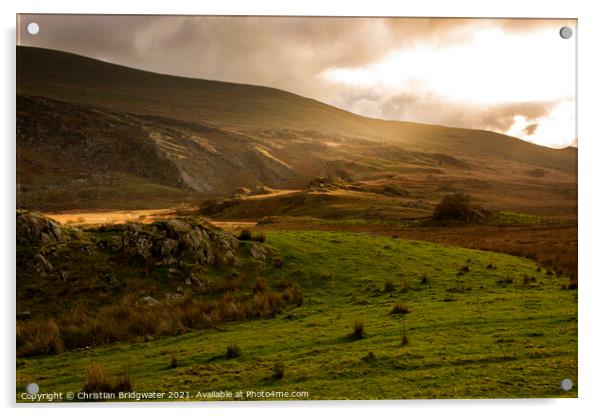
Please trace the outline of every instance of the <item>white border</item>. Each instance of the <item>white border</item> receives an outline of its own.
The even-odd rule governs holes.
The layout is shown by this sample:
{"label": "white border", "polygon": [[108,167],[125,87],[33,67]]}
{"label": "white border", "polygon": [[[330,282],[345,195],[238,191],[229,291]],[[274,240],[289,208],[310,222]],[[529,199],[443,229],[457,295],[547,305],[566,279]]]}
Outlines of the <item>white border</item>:
{"label": "white border", "polygon": [[[115,0],[89,1],[55,0],[51,1],[17,0],[1,2],[3,34],[1,65],[3,89],[1,119],[2,130],[0,171],[2,176],[2,240],[0,250],[0,264],[3,268],[2,278],[2,323],[0,391],[2,395],[2,404],[10,415],[37,413],[35,408],[14,406],[14,281],[15,135],[14,128],[15,106],[15,13],[199,14],[217,14],[391,16],[493,17],[550,17],[579,19],[579,91],[579,251],[579,399],[551,400],[454,401],[350,402],[197,404],[191,406],[172,408],[179,413],[193,413],[263,415],[269,413],[304,415],[309,412],[323,414],[341,411],[353,415],[363,414],[372,408],[383,414],[396,414],[408,412],[444,413],[448,415],[507,415],[511,413],[592,414],[601,409],[601,348],[600,322],[595,319],[602,315],[600,308],[602,297],[602,264],[597,259],[600,248],[602,199],[600,193],[601,136],[599,127],[601,122],[600,49],[602,18],[593,0],[540,1],[514,0],[490,1],[458,0],[423,0],[407,2],[388,0],[348,1],[280,0],[228,0],[216,1],[166,0]],[[46,415],[80,415],[83,408],[58,406],[36,409]],[[127,411],[152,415],[164,415],[166,405],[157,405],[129,406]],[[88,408],[84,411],[92,415],[107,413],[107,407]],[[116,411],[119,405],[108,405]]]}

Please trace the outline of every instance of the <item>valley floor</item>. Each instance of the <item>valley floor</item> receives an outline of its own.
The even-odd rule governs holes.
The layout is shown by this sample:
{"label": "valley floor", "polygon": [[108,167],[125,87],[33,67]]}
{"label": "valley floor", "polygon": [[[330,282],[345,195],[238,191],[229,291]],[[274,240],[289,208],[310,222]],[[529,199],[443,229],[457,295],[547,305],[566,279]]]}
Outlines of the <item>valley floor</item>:
{"label": "valley floor", "polygon": [[[101,362],[116,374],[130,367],[133,389],[137,392],[182,392],[181,400],[208,400],[212,392],[242,392],[242,400],[251,400],[266,392],[303,392],[291,399],[380,399],[542,397],[577,397],[577,291],[560,289],[566,278],[547,271],[531,260],[503,254],[361,233],[287,230],[266,232],[266,244],[283,258],[283,267],[266,266],[265,276],[272,284],[288,277],[301,285],[305,301],[301,307],[290,306],[275,318],[225,324],[216,329],[195,331],[179,336],[66,352],[53,356],[17,358],[17,401],[24,401],[21,395],[25,385],[33,381],[40,385],[40,392],[81,392],[87,366]],[[366,336],[355,340],[351,335],[353,321],[363,322]],[[229,359],[225,356],[227,345],[239,346],[240,357]],[[567,392],[560,389],[560,381],[566,378],[573,380],[574,388]],[[391,313],[395,304],[407,309],[405,314]],[[173,356],[178,365],[169,362]]]}

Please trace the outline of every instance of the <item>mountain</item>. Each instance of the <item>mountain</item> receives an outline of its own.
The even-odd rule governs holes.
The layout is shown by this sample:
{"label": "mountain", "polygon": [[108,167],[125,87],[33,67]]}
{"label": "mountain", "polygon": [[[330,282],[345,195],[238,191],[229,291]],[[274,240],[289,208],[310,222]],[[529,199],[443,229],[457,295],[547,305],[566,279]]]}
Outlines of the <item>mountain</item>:
{"label": "mountain", "polygon": [[470,192],[493,206],[533,212],[544,208],[542,200],[557,201],[570,213],[576,208],[576,148],[551,149],[492,132],[367,118],[289,92],[267,87],[185,78],[142,71],[59,51],[27,47],[17,47],[17,138],[19,207],[43,210],[158,207],[185,201],[197,202],[208,196],[242,194],[261,186],[279,189],[305,189],[314,178],[326,176],[340,178],[356,188],[336,191],[353,192],[352,199],[380,192],[388,186],[402,190],[403,203],[423,201],[425,213],[443,193],[458,190]]}

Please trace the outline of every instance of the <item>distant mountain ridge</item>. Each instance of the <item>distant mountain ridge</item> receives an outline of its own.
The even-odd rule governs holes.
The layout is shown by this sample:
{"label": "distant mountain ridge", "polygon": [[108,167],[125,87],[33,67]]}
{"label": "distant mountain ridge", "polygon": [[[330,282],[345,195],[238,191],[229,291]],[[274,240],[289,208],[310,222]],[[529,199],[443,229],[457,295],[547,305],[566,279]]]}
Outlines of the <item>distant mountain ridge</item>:
{"label": "distant mountain ridge", "polygon": [[[316,176],[339,176],[351,181],[372,180],[405,172],[441,171],[438,175],[475,176],[475,169],[514,171],[545,169],[571,176],[576,174],[577,148],[551,149],[492,132],[368,118],[307,98],[274,88],[163,75],[130,68],[60,51],[28,47],[17,47],[17,129],[18,179],[22,206],[28,208],[69,208],[84,205],[90,207],[108,206],[112,207],[156,205],[155,197],[145,200],[151,194],[168,195],[165,201],[195,199],[197,194],[228,195],[242,187],[266,186],[283,189],[304,187]],[[67,192],[74,204],[66,207],[59,200],[60,192]]]}

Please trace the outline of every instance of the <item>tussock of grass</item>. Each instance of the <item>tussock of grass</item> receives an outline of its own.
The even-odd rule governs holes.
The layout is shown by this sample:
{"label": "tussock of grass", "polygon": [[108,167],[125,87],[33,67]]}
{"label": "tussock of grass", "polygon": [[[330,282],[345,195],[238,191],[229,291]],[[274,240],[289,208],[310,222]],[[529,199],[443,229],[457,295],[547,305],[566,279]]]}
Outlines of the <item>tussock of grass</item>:
{"label": "tussock of grass", "polygon": [[238,358],[240,355],[240,349],[238,345],[234,343],[229,343],[226,349],[226,358],[231,359]]}
{"label": "tussock of grass", "polygon": [[259,278],[256,282],[253,295],[249,297],[233,292],[227,292],[220,298],[212,300],[202,300],[194,297],[188,292],[182,299],[155,305],[138,304],[127,297],[117,304],[104,306],[96,313],[90,313],[83,307],[77,307],[72,311],[66,312],[57,320],[37,320],[19,321],[17,328],[17,356],[27,356],[59,353],[66,349],[98,346],[117,341],[130,340],[152,336],[168,336],[182,334],[192,329],[211,328],[225,322],[246,320],[251,317],[269,317],[283,312],[285,301],[299,306],[304,302],[300,288],[296,285],[285,288],[283,293],[273,291],[265,279]]}
{"label": "tussock of grass", "polygon": [[364,324],[363,320],[357,318],[353,321],[352,325],[352,329],[351,338],[355,340],[359,340],[364,338],[365,336]]}
{"label": "tussock of grass", "polygon": [[388,293],[390,293],[394,291],[395,289],[395,287],[392,279],[391,278],[387,278],[384,283],[384,286],[383,290]]}
{"label": "tussock of grass", "polygon": [[62,352],[64,346],[63,341],[60,336],[60,331],[57,322],[53,319],[42,319],[22,322],[21,320],[17,322],[16,332],[17,354],[23,356],[45,354],[56,354]]}
{"label": "tussock of grass", "polygon": [[278,362],[274,364],[272,371],[272,379],[276,380],[280,380],[284,378],[285,371],[285,367],[283,363],[279,362]]}
{"label": "tussock of grass", "polygon": [[409,308],[405,305],[401,303],[394,303],[391,310],[391,314],[406,314],[410,312]]}
{"label": "tussock of grass", "polygon": [[101,363],[93,363],[86,368],[85,381],[81,391],[88,393],[114,393],[131,391],[132,387],[131,372],[129,367],[124,368],[122,374],[117,376],[112,375]]}

